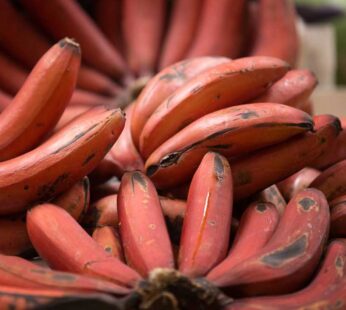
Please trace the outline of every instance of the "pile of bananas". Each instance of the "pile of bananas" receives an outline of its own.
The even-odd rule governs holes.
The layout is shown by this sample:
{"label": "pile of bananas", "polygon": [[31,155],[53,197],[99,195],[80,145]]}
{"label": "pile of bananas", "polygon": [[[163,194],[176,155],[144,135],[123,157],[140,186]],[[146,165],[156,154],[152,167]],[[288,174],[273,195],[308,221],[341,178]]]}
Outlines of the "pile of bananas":
{"label": "pile of bananas", "polygon": [[[100,43],[87,41],[100,38],[111,45],[76,2],[68,0],[21,0],[16,7],[8,1],[0,1],[0,13],[19,23],[28,23],[28,17],[39,19],[46,31],[53,33],[72,28],[79,40],[65,38],[45,50],[21,85],[14,71],[8,71],[7,79],[0,79],[0,85],[17,81],[13,98],[3,98],[0,123],[0,309],[72,308],[79,306],[109,309],[346,309],[346,121],[331,115],[312,115],[309,97],[318,83],[309,70],[292,69],[288,62],[294,62],[295,45],[282,49],[283,37],[272,50],[283,59],[257,55],[231,60],[225,46],[209,52],[219,56],[204,56],[209,41],[205,38],[188,53],[178,44],[176,49],[162,48],[161,56],[149,57],[154,46],[149,39],[133,36],[136,27],[149,27],[146,36],[160,38],[162,27],[149,28],[159,20],[163,23],[166,2],[161,1],[148,7],[144,1],[97,1],[95,16],[113,16],[120,4],[124,5],[124,33],[125,41],[115,39],[113,48],[124,41],[132,52],[126,55],[131,71],[121,60],[121,56],[100,54],[110,50]],[[231,1],[199,1],[174,1],[167,33],[175,32],[182,15],[197,14],[194,18],[185,18],[194,26],[209,31],[222,21],[213,19],[214,27],[206,27],[206,20],[212,21],[211,13],[219,4],[225,10]],[[122,86],[134,84],[134,78],[152,74],[160,67],[165,67],[150,79],[134,102],[127,105],[126,114],[117,106]],[[274,7],[291,11],[290,2],[262,0],[258,2],[232,1],[232,8],[250,6],[253,10]],[[76,85],[90,85],[88,90],[110,95],[107,100],[87,100],[77,104]],[[37,33],[31,27],[17,28],[21,40],[14,40],[15,48],[7,41],[8,54],[11,48],[24,58],[37,59],[30,53],[17,52],[17,47],[30,37],[23,33]],[[104,73],[81,65],[81,48],[86,62]],[[102,29],[113,29],[105,20],[97,19]],[[90,47],[101,49],[90,57]],[[174,41],[185,36],[170,35]],[[0,44],[7,38],[0,33]],[[106,59],[118,64],[115,69]],[[241,15],[238,10],[231,22]],[[215,42],[226,43],[218,36]]]}

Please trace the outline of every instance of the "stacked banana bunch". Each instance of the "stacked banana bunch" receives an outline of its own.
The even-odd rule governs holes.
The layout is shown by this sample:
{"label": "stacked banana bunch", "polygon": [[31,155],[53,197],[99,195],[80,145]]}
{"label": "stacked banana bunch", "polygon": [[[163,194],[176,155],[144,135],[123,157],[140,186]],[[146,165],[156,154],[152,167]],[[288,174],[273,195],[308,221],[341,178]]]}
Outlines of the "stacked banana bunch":
{"label": "stacked banana bunch", "polygon": [[[8,29],[0,27],[0,43],[5,75],[0,80],[0,86],[14,97],[3,95],[0,127],[0,309],[75,308],[84,306],[106,309],[346,309],[346,121],[331,115],[312,115],[309,97],[318,83],[309,70],[292,69],[297,50],[292,3],[284,0],[236,1],[149,1],[91,1],[95,23],[75,0],[22,0],[18,2],[0,1],[0,22],[17,25]],[[116,106],[125,100],[124,92],[133,91],[144,76],[148,81],[134,102],[126,102],[125,113]],[[63,38],[51,47],[44,35],[55,37],[70,35],[76,39]],[[251,56],[230,60],[248,50]],[[19,70],[19,63],[26,67],[29,73]]]}

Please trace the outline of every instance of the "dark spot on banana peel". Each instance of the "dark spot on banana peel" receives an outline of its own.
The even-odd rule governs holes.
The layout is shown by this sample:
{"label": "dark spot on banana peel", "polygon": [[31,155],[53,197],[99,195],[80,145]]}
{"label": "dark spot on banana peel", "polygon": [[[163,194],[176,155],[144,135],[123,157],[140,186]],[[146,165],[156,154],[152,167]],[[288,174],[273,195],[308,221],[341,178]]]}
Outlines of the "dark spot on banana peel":
{"label": "dark spot on banana peel", "polygon": [[308,131],[312,131],[313,129],[313,123],[311,120],[310,122],[296,123],[263,123],[257,124],[252,127],[256,128],[273,127],[294,127],[306,129]]}
{"label": "dark spot on banana peel", "polygon": [[241,115],[240,115],[242,119],[249,119],[258,117],[258,114],[254,111],[249,111],[241,113]]}
{"label": "dark spot on banana peel", "polygon": [[112,253],[112,247],[111,246],[107,246],[103,249],[108,253]]}
{"label": "dark spot on banana peel", "polygon": [[315,201],[311,199],[306,197],[307,198],[304,198],[298,202],[302,209],[307,212],[310,211],[311,207],[315,205]]}
{"label": "dark spot on banana peel", "polygon": [[344,259],[340,256],[338,256],[335,260],[335,265],[337,272],[340,276],[341,277],[345,276],[344,275],[343,268],[344,270],[344,263],[345,265]]}
{"label": "dark spot on banana peel", "polygon": [[234,185],[240,186],[241,185],[245,185],[250,183],[252,179],[251,176],[250,172],[246,171],[240,171],[235,175],[234,176]]}
{"label": "dark spot on banana peel", "polygon": [[173,164],[177,163],[177,162],[181,155],[181,152],[174,152],[165,156],[161,159],[160,164],[159,162],[160,167],[167,167],[172,165]]}
{"label": "dark spot on banana peel", "polygon": [[46,199],[51,197],[55,195],[57,187],[58,187],[69,177],[69,173],[65,173],[61,175],[57,177],[57,178],[54,182],[43,185],[40,187],[38,189],[37,193],[38,199]]}
{"label": "dark spot on banana peel", "polygon": [[223,180],[224,176],[224,164],[222,158],[217,154],[215,154],[214,159],[214,169],[216,178],[220,181]]}
{"label": "dark spot on banana peel", "polygon": [[342,130],[342,125],[340,120],[339,118],[335,118],[335,119],[332,124],[333,124],[333,125],[336,129],[338,133],[342,131],[343,129]]}
{"label": "dark spot on banana peel", "polygon": [[90,162],[96,155],[97,154],[93,153],[89,155],[88,155],[82,164],[82,166],[84,166]]}
{"label": "dark spot on banana peel", "polygon": [[265,264],[274,268],[279,267],[283,265],[290,260],[300,256],[304,254],[307,246],[307,236],[308,235],[304,234],[289,245],[282,248],[264,256],[260,260]]}
{"label": "dark spot on banana peel", "polygon": [[76,135],[69,141],[65,143],[65,144],[61,146],[53,152],[52,153],[52,154],[56,154],[67,147],[72,144],[76,141],[80,139],[80,138],[84,136],[93,129],[97,126],[98,126],[98,124],[94,124],[86,130]]}
{"label": "dark spot on banana peel", "polygon": [[140,172],[136,171],[132,173],[132,182],[136,182],[140,184],[141,187],[145,190],[147,190],[147,183],[146,181]]}
{"label": "dark spot on banana peel", "polygon": [[256,206],[256,210],[261,213],[265,212],[267,209],[267,207],[265,203],[258,203]]}
{"label": "dark spot on banana peel", "polygon": [[146,173],[148,176],[152,176],[159,168],[159,166],[157,165],[152,165],[147,168]]}

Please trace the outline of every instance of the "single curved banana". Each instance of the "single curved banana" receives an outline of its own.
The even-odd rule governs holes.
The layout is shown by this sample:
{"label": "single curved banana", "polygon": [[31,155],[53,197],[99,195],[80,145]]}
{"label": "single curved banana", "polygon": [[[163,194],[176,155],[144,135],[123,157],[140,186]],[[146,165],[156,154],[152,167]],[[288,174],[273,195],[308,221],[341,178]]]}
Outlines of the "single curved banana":
{"label": "single curved banana", "polygon": [[190,277],[197,277],[205,275],[208,271],[224,259],[227,253],[229,242],[232,215],[233,201],[231,168],[226,158],[216,153],[209,152],[204,156],[191,182],[188,196],[180,241],[178,263],[180,271]]}
{"label": "single curved banana", "polygon": [[42,204],[34,207],[27,212],[27,228],[30,239],[35,248],[40,255],[53,269],[74,272],[80,274],[88,275],[105,280],[110,281],[121,286],[132,287],[140,278],[139,274],[116,258],[107,253],[100,245],[96,243],[73,218],[70,214],[61,208],[51,204]]}
{"label": "single curved banana", "polygon": [[280,78],[287,72],[289,68],[288,64],[276,58],[262,57],[247,57],[231,61],[208,69],[186,83],[172,94],[158,106],[147,121],[141,134],[139,146],[140,152],[144,158],[148,158],[151,153],[164,142],[175,134],[180,130],[199,118],[209,113],[231,106],[242,104],[258,96],[262,93],[273,83]]}
{"label": "single curved banana", "polygon": [[162,210],[156,190],[149,178],[139,171],[125,173],[122,178],[117,202],[118,214],[120,225],[119,229],[123,245],[124,252],[127,263],[139,272],[142,276],[147,276],[150,271],[156,268],[174,268],[174,261],[172,249]]}
{"label": "single curved banana", "polygon": [[136,101],[134,108],[131,125],[131,130],[133,141],[138,149],[140,136],[144,126],[148,119],[159,105],[166,99],[176,90],[184,85],[188,81],[202,72],[223,63],[229,62],[230,59],[223,57],[199,57],[181,61],[170,66],[164,69],[157,74],[149,81],[140,94]]}
{"label": "single curved banana", "polygon": [[220,268],[215,276],[209,278],[215,285],[228,288],[232,291],[232,295],[250,296],[274,294],[281,294],[293,292],[303,286],[314,271],[322,254],[323,247],[328,237],[330,216],[328,203],[325,198],[322,192],[315,189],[307,189],[299,192],[288,204],[275,232],[264,247],[254,255],[249,258],[230,268],[226,264],[222,271]]}
{"label": "single curved banana", "polygon": [[311,117],[304,112],[288,106],[272,103],[257,103],[236,106],[220,110],[209,114],[199,119],[183,129],[156,149],[146,161],[145,166],[147,173],[159,188],[166,188],[183,184],[189,180],[204,155],[210,150],[218,152],[228,157],[239,156],[257,149],[284,141],[293,136],[312,129],[313,123]]}
{"label": "single curved banana", "polygon": [[[240,200],[253,194],[275,183],[280,181],[297,172],[305,167],[328,151],[330,147],[337,138],[340,132],[341,128],[339,119],[333,116],[328,116],[325,125],[315,126],[315,132],[308,132],[302,135],[273,146],[258,151],[237,160],[231,161],[233,174],[234,186],[235,200]],[[317,118],[314,117],[315,123]]]}
{"label": "single curved banana", "polygon": [[276,208],[270,203],[257,202],[251,204],[244,212],[240,220],[236,235],[229,252],[226,258],[213,268],[206,276],[207,279],[211,281],[217,281],[225,272],[230,270],[256,254],[265,246],[273,235],[277,227],[280,220],[280,216]]}
{"label": "single curved banana", "polygon": [[321,172],[313,168],[306,167],[304,168],[285,179],[276,184],[282,194],[287,201],[288,201],[299,191],[306,188],[310,187],[310,185],[321,173]]}
{"label": "single curved banana", "polygon": [[46,201],[65,191],[95,168],[114,143],[122,131],[125,121],[124,116],[120,110],[108,110],[102,106],[94,109],[79,117],[51,137],[44,143],[32,151],[10,160],[0,163],[0,173],[1,177],[0,188],[0,214],[15,213],[24,210],[36,201]]}
{"label": "single curved banana", "polygon": [[291,294],[266,297],[259,297],[235,300],[235,302],[225,309],[228,310],[253,310],[264,309],[273,310],[280,309],[284,310],[295,309],[343,309],[346,303],[346,239],[338,239],[331,242],[327,249],[326,255],[321,266],[312,282],[308,286],[301,290]]}
{"label": "single curved banana", "polygon": [[251,102],[272,102],[279,103],[295,107],[299,107],[308,100],[312,92],[318,83],[316,76],[309,70],[303,69],[288,71],[281,79],[276,82],[264,93]]}
{"label": "single curved banana", "polygon": [[58,121],[70,99],[76,83],[80,61],[80,51],[79,44],[67,38],[60,41],[47,51],[36,65],[17,94],[12,101],[4,110],[0,115],[0,161],[9,159],[19,155],[31,149],[41,142],[45,135],[51,131]]}

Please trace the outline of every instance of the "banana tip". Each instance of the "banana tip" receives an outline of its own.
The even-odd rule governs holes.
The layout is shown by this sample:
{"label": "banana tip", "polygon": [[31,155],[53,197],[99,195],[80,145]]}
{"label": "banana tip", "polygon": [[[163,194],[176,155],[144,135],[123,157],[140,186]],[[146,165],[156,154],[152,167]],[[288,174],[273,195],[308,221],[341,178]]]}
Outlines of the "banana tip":
{"label": "banana tip", "polygon": [[75,40],[71,38],[65,37],[65,38],[60,40],[58,43],[61,48],[65,48],[66,47],[70,48],[75,52],[79,54],[81,53],[80,45]]}

